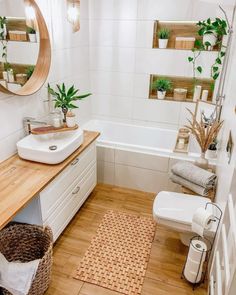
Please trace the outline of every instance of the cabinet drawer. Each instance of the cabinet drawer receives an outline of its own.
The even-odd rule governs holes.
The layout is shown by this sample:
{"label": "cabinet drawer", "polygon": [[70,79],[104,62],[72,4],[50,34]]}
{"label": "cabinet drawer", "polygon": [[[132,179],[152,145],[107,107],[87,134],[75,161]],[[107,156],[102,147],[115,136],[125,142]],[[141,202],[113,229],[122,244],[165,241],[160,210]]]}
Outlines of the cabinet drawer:
{"label": "cabinet drawer", "polygon": [[42,211],[43,219],[47,218],[54,210],[63,200],[65,196],[69,194],[69,192],[73,190],[74,186],[74,183],[81,174],[81,178],[84,175],[82,175],[89,166],[96,162],[96,151],[95,144],[93,144],[88,148],[77,158],[58,176],[40,193],[40,199]]}
{"label": "cabinet drawer", "polygon": [[85,201],[94,188],[96,184],[97,180],[96,171],[96,163],[89,170],[85,176],[80,180],[74,189],[63,201],[56,209],[48,218],[44,223],[44,225],[49,225],[53,232],[54,242],[56,240],[76,213]]}

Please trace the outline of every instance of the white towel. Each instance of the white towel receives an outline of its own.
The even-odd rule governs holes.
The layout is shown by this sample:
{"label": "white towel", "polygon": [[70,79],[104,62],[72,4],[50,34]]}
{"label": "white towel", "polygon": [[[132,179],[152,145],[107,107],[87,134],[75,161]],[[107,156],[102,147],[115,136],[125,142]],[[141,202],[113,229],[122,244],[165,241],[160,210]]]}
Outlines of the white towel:
{"label": "white towel", "polygon": [[29,291],[36,274],[40,260],[36,260],[29,262],[25,263],[15,262],[8,262],[6,258],[0,252],[0,286],[4,288],[14,295],[27,295]]}
{"label": "white towel", "polygon": [[192,163],[185,161],[181,162],[177,162],[171,169],[172,173],[178,176],[183,178],[188,181],[204,188],[209,189],[215,187],[216,183],[217,176],[215,174],[203,169],[196,166]]}

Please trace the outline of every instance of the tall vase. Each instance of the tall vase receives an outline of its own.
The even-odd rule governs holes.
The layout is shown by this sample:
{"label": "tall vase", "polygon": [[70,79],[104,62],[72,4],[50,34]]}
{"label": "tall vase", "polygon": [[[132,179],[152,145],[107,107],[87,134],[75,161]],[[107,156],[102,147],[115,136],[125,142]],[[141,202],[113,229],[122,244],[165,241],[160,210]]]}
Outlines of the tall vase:
{"label": "tall vase", "polygon": [[202,152],[200,157],[195,160],[195,165],[203,169],[208,169],[208,163],[209,165],[208,160],[207,158],[206,160],[205,154],[206,153]]}

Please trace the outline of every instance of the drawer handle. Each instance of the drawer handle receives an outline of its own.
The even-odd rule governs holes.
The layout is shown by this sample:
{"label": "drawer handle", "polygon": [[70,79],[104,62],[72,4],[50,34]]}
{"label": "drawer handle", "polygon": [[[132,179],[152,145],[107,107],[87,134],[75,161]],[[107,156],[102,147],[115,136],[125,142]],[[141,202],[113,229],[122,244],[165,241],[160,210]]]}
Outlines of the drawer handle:
{"label": "drawer handle", "polygon": [[76,165],[79,161],[79,158],[76,158],[71,164],[72,166]]}
{"label": "drawer handle", "polygon": [[73,195],[77,194],[80,190],[80,186],[75,187],[77,188],[72,192]]}

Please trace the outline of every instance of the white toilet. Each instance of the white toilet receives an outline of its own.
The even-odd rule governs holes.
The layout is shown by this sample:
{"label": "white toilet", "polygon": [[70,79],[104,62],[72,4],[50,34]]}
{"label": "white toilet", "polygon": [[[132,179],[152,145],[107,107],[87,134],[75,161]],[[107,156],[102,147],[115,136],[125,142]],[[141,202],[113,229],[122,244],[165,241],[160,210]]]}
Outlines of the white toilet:
{"label": "white toilet", "polygon": [[[191,238],[197,234],[192,232],[191,227],[193,215],[198,208],[201,207],[205,208],[206,203],[211,202],[211,200],[205,197],[183,194],[174,192],[162,191],[156,197],[153,206],[153,216],[157,223],[161,224],[173,229],[180,233],[180,238],[183,244],[188,245]],[[209,229],[207,235],[211,236],[215,229]]]}

